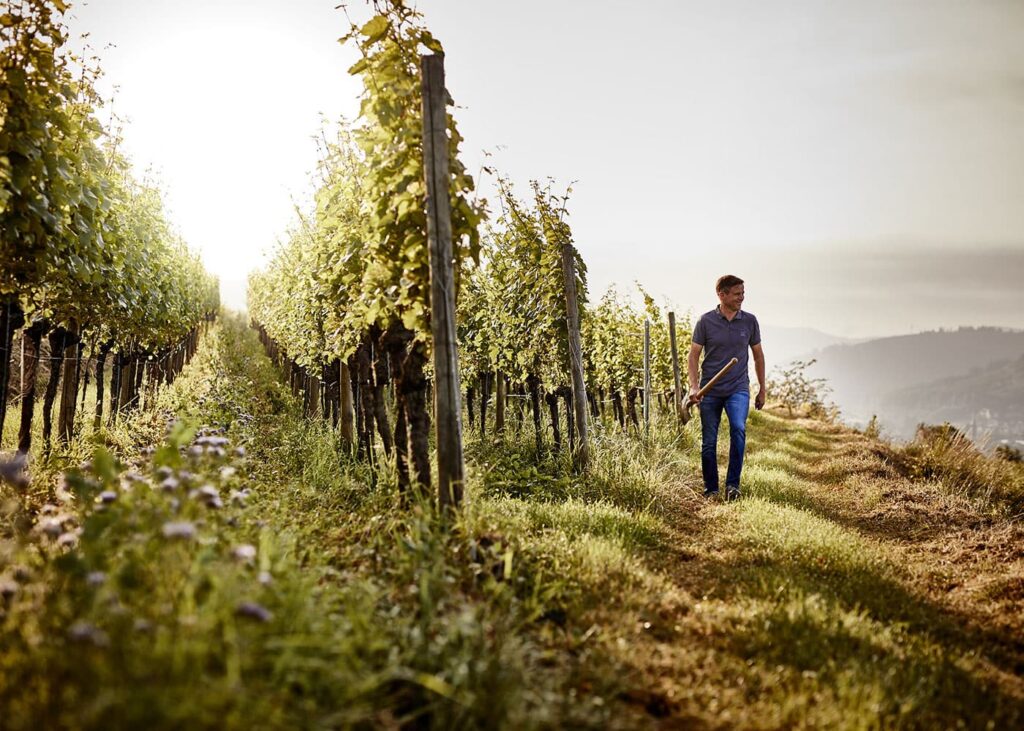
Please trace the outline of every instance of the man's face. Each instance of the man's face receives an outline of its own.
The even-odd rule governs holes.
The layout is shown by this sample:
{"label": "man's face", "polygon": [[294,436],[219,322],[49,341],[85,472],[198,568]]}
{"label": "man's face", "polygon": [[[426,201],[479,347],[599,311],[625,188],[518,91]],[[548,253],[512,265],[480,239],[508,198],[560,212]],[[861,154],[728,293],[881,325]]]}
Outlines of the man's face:
{"label": "man's face", "polygon": [[740,311],[744,298],[745,292],[744,285],[740,284],[719,292],[718,295],[722,306],[732,310]]}

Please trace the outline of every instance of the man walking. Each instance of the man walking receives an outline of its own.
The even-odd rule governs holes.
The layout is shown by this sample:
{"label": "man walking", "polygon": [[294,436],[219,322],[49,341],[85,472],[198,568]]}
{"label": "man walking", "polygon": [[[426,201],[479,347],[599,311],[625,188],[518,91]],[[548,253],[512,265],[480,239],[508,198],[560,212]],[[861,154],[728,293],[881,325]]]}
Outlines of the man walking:
{"label": "man walking", "polygon": [[[702,472],[706,497],[718,495],[717,439],[723,408],[727,414],[730,430],[730,444],[728,468],[725,482],[727,499],[732,500],[740,496],[740,480],[745,449],[745,429],[749,406],[748,348],[752,351],[759,388],[754,407],[761,410],[766,400],[765,367],[759,325],[755,316],[741,310],[745,292],[743,279],[728,274],[718,279],[716,289],[720,304],[717,308],[702,315],[694,327],[692,343],[688,358],[689,391],[693,395],[735,356],[738,362],[702,399],[691,396],[691,402],[699,404],[702,429]],[[705,358],[697,371],[702,350]]]}

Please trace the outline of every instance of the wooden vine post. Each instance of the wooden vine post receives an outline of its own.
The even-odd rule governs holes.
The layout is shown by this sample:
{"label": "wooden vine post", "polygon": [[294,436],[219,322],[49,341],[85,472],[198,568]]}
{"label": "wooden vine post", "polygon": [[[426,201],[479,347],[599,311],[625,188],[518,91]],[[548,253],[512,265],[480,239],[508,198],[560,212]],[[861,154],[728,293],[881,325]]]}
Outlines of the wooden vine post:
{"label": "wooden vine post", "polygon": [[58,415],[58,438],[61,443],[66,444],[71,440],[74,428],[75,409],[78,386],[78,370],[80,333],[77,324],[73,324],[68,327],[62,362],[54,362],[53,367],[63,367],[61,400]]}
{"label": "wooden vine post", "polygon": [[421,56],[423,121],[423,148],[426,185],[427,226],[430,267],[431,330],[433,339],[434,397],[437,448],[439,505],[442,510],[457,507],[462,501],[464,476],[460,392],[455,321],[455,300],[450,202],[449,150],[443,53]]}
{"label": "wooden vine post", "polygon": [[676,334],[675,312],[669,312],[668,315],[671,355],[674,380],[674,410],[678,419],[682,416],[682,410],[681,376],[679,364]]}
{"label": "wooden vine post", "polygon": [[649,435],[650,427],[651,397],[651,378],[650,355],[650,320],[645,318],[644,329],[643,354],[643,413],[645,436]]}
{"label": "wooden vine post", "polygon": [[495,433],[500,436],[504,432],[507,401],[507,383],[506,378],[503,372],[499,370],[495,373],[496,381],[495,425]]}
{"label": "wooden vine post", "polygon": [[353,405],[353,398],[351,377],[348,365],[344,360],[339,359],[339,386],[340,392],[339,399],[341,432],[348,449],[351,451],[355,443]]}
{"label": "wooden vine post", "polygon": [[586,469],[589,459],[589,451],[587,417],[587,401],[584,376],[576,286],[576,279],[574,249],[571,243],[565,242],[562,246],[562,260],[567,311],[567,323],[573,396],[573,405],[578,438],[577,448],[573,456],[575,465],[578,470]]}

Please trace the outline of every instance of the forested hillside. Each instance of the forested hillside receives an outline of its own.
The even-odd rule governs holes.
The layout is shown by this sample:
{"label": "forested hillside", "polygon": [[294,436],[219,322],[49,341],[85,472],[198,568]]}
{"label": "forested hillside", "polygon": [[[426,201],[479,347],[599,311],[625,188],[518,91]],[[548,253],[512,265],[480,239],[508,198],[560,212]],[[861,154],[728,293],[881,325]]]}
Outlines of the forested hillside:
{"label": "forested hillside", "polygon": [[[855,422],[865,423],[876,413],[896,436],[911,437],[918,422],[929,421],[928,414],[942,412],[948,405],[951,394],[942,390],[932,391],[928,385],[941,380],[971,376],[995,364],[1018,360],[1024,355],[1024,332],[994,328],[961,328],[957,330],[924,333],[873,340],[859,344],[830,346],[813,355],[818,361],[808,371],[815,376],[827,378],[834,399],[846,417]],[[971,391],[952,396],[956,403],[972,398]],[[907,395],[911,390],[918,395],[911,397]],[[968,387],[969,379],[960,384]]]}
{"label": "forested hillside", "polygon": [[987,440],[991,444],[1002,442],[1015,443],[1018,447],[1024,444],[1024,356],[1015,360],[997,362],[982,369],[973,369],[970,373],[896,391],[891,394],[892,409],[902,409],[908,418],[901,423],[894,421],[897,433],[905,433],[921,422],[932,424],[948,422],[958,425],[974,438]]}

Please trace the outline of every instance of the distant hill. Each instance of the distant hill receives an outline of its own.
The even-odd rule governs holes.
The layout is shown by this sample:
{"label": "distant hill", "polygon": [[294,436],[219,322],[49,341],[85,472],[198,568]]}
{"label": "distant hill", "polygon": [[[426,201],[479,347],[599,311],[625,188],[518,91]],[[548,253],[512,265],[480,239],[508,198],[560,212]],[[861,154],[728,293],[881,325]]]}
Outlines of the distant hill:
{"label": "distant hill", "polygon": [[[818,362],[810,369],[810,375],[826,378],[832,390],[832,398],[840,407],[846,420],[862,423],[875,414],[898,436],[910,436],[913,425],[921,421],[933,421],[929,414],[941,408],[941,404],[927,402],[928,384],[960,377],[978,376],[999,363],[1015,362],[1024,355],[1024,331],[995,328],[961,328],[954,331],[940,331],[878,339],[860,343],[832,345],[815,354]],[[1005,376],[996,368],[992,379]],[[966,382],[943,387],[967,386]]]}
{"label": "distant hill", "polygon": [[837,344],[851,344],[859,341],[832,335],[812,328],[771,326],[762,323],[761,328],[766,357],[772,365],[788,364],[795,359],[803,358],[818,350]]}
{"label": "distant hill", "polygon": [[947,422],[960,426],[971,436],[977,438],[988,437],[993,443],[1001,441],[1016,442],[1024,438],[1024,357],[1015,360],[996,363],[970,373],[896,391],[891,394],[888,402],[895,412],[891,418],[894,431],[905,433],[913,430],[920,421],[933,424]]}

